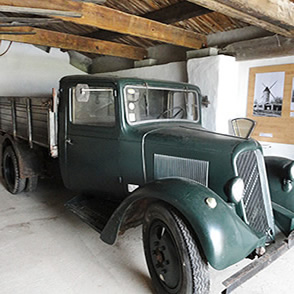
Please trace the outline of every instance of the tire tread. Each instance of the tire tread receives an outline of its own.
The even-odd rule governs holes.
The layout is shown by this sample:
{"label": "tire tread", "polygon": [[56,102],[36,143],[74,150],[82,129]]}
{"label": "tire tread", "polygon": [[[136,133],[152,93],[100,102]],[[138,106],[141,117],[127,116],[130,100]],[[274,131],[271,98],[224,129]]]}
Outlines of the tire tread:
{"label": "tire tread", "polygon": [[5,180],[7,189],[10,193],[14,194],[18,194],[22,192],[25,188],[26,184],[26,179],[24,179],[20,178],[19,163],[16,155],[15,152],[11,146],[7,146],[9,147],[6,147],[3,154],[3,158],[5,158],[5,155],[8,154],[11,158],[13,162],[14,168],[15,178],[15,182],[14,186],[8,184],[6,178],[6,177],[3,173],[3,176]]}
{"label": "tire tread", "polygon": [[202,257],[197,245],[188,228],[182,219],[173,211],[171,211],[171,215],[172,214],[182,234],[189,256],[193,279],[193,294],[209,294],[210,282],[208,270],[208,265]]}

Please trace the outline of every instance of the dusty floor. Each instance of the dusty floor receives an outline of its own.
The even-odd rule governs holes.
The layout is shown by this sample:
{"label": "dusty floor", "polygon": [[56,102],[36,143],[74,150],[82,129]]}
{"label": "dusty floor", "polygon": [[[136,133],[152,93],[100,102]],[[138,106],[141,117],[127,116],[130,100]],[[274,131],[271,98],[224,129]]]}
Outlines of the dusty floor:
{"label": "dusty floor", "polygon": [[[51,181],[43,181],[35,193],[23,194],[16,196],[9,194],[0,183],[0,294],[7,294],[73,294],[152,293],[150,280],[144,258],[141,237],[141,227],[129,231],[113,246],[106,245],[100,239],[97,233],[64,208],[63,203],[75,195],[71,192],[67,191],[59,184],[55,184]],[[294,253],[294,247],[276,262],[234,291],[235,294],[287,293],[293,293]],[[219,293],[224,287],[220,283],[249,261],[244,261],[239,264],[220,272],[211,269],[212,288],[210,293]]]}

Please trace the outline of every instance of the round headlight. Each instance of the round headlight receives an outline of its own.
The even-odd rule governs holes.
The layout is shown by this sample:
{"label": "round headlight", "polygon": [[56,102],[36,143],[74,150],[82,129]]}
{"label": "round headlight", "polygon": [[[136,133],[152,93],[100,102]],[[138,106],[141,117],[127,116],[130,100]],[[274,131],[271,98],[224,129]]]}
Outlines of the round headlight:
{"label": "round headlight", "polygon": [[288,171],[290,180],[293,181],[294,181],[294,162],[292,162],[289,166],[289,170]]}
{"label": "round headlight", "polygon": [[244,193],[244,184],[243,180],[239,177],[236,177],[229,181],[228,188],[228,195],[231,201],[237,204],[238,203],[242,200]]}

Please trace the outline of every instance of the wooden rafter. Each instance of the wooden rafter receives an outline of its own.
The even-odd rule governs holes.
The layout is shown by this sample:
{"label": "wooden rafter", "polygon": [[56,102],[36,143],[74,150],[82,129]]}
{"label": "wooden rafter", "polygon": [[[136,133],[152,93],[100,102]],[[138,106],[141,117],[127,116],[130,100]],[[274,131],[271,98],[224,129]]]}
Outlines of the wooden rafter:
{"label": "wooden rafter", "polygon": [[244,0],[188,0],[191,2],[221,13],[231,17],[262,28],[269,31],[288,37],[293,37],[294,35],[293,31],[294,27],[294,4],[287,0]]}
{"label": "wooden rafter", "polygon": [[11,22],[18,23],[26,23],[35,24],[35,23],[39,24],[43,23],[48,24],[57,23],[61,23],[62,21],[57,19],[47,18],[39,18],[21,17],[14,17],[0,16],[0,22],[7,23],[13,23]]}
{"label": "wooden rafter", "polygon": [[88,25],[94,27],[117,32],[124,34],[131,35],[139,37],[190,48],[201,48],[204,42],[206,44],[206,37],[203,35],[165,24],[126,13],[106,7],[91,3],[71,1],[72,0],[53,0],[49,1],[37,0],[0,0],[0,5],[7,5],[33,8],[61,10],[70,11],[83,14],[81,18],[75,18],[55,16],[54,17],[82,25]]}
{"label": "wooden rafter", "polygon": [[19,13],[23,13],[41,15],[59,16],[76,17],[80,17],[82,16],[81,13],[73,12],[69,11],[65,11],[48,9],[33,8],[21,7],[12,6],[4,5],[0,5],[0,11],[2,12]]}
{"label": "wooden rafter", "polygon": [[243,12],[248,12],[252,16],[266,20],[270,20],[277,25],[285,28],[290,30],[294,28],[294,3],[287,0],[257,0],[259,1],[253,0],[217,0],[220,2],[231,7]]}
{"label": "wooden rafter", "polygon": [[125,45],[107,41],[97,40],[65,33],[55,32],[47,30],[29,27],[19,27],[15,28],[11,27],[12,28],[0,28],[0,40],[5,40],[38,45],[60,48],[64,49],[97,54],[117,56],[137,60],[142,59],[147,56],[147,51],[142,48],[133,46]]}
{"label": "wooden rafter", "polygon": [[[213,12],[210,10],[195,4],[187,1],[182,1],[184,2],[179,2],[164,8],[147,13],[139,16],[149,19],[161,22],[167,24],[171,24],[191,18],[202,15],[207,14]],[[107,40],[113,40],[123,36],[122,34],[115,32],[111,32],[100,29],[91,33],[86,35],[90,37],[95,38]]]}

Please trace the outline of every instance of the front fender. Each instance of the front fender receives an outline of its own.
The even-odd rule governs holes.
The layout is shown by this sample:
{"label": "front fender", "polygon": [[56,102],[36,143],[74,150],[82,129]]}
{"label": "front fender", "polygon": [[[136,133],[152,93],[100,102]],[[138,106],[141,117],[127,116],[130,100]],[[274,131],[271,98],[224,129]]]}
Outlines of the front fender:
{"label": "front fender", "polygon": [[287,158],[277,157],[272,156],[270,157],[265,157],[265,162],[266,166],[269,185],[275,220],[276,223],[281,230],[287,236],[294,228],[294,183],[290,184],[293,186],[291,190],[287,191],[288,190],[283,189],[283,181],[287,178],[286,169],[285,167],[293,161]]}
{"label": "front fender", "polygon": [[[264,245],[265,237],[259,238],[239,217],[230,206],[215,193],[206,187],[191,180],[181,179],[165,179],[150,183],[138,189],[123,201],[109,220],[101,234],[101,239],[109,244],[114,244],[119,230],[127,211],[134,203],[148,199],[159,200],[167,203],[178,210],[189,224],[195,233],[200,243],[204,253],[209,263],[216,269],[223,269],[241,260],[250,254],[256,248]],[[208,207],[205,201],[206,197],[214,197],[217,202],[217,206],[213,209]]]}
{"label": "front fender", "polygon": [[283,190],[283,181],[287,176],[285,173],[285,166],[286,166],[293,161],[287,158],[277,157],[272,156],[270,157],[265,157],[265,161],[267,172],[271,197],[272,201],[294,212],[294,188],[288,192]]}

